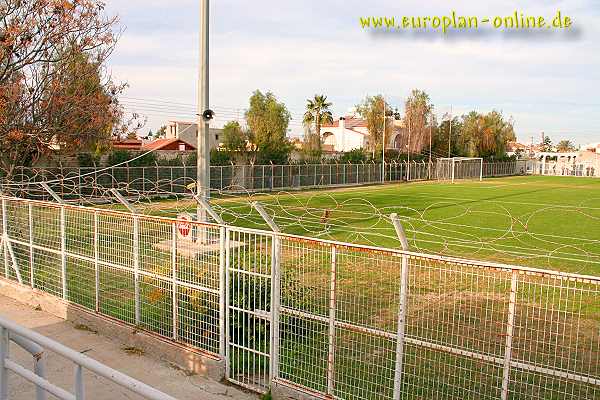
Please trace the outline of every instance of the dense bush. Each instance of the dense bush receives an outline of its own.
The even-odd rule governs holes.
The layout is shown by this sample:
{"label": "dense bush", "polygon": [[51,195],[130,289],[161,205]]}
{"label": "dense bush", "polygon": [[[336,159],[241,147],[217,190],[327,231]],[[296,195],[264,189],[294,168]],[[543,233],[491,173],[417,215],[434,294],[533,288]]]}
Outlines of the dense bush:
{"label": "dense bush", "polygon": [[89,153],[79,153],[77,156],[78,165],[81,167],[94,167],[94,166],[99,164],[99,162],[98,158],[93,155]]}

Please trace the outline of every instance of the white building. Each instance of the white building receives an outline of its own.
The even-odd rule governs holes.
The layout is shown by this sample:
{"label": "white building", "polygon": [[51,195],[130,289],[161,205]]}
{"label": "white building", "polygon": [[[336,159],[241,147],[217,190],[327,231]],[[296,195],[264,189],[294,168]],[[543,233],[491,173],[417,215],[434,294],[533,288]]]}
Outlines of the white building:
{"label": "white building", "polygon": [[321,133],[323,145],[323,150],[328,151],[343,152],[366,147],[369,135],[366,121],[352,116],[340,117],[340,118],[332,124],[326,124],[321,127]]}
{"label": "white building", "polygon": [[[323,150],[335,152],[344,152],[367,147],[370,135],[367,126],[367,121],[357,117],[356,114],[342,117],[330,124],[321,125],[321,133],[323,146]],[[386,137],[386,149],[401,149],[403,130],[401,121],[394,121],[394,128],[392,133],[388,133],[388,137]]]}
{"label": "white building", "polygon": [[600,142],[598,143],[592,143],[582,146],[581,145],[581,150],[584,151],[588,151],[600,154]]}
{"label": "white building", "polygon": [[587,150],[586,151],[568,152],[558,153],[560,152],[540,152],[536,153],[537,161],[533,167],[534,173],[544,175],[573,176],[600,176],[600,154],[595,151]]}
{"label": "white building", "polygon": [[[184,121],[169,121],[167,125],[165,139],[179,139],[191,145],[195,148],[197,146],[198,136],[198,126],[196,122]],[[221,144],[222,138],[222,129],[214,128],[210,128],[209,138],[210,136],[210,149],[218,148]]]}

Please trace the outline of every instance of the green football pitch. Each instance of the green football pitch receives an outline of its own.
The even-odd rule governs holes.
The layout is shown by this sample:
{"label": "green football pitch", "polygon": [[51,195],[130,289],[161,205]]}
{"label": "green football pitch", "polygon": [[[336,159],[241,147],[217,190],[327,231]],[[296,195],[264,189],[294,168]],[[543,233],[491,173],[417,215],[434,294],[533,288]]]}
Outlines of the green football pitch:
{"label": "green football pitch", "polygon": [[[212,203],[227,223],[238,226],[267,229],[267,225],[249,203],[259,201],[285,233],[294,234],[382,247],[400,247],[389,215],[397,213],[409,239],[410,249],[415,251],[455,256],[591,275],[600,275],[600,180],[592,178],[520,176],[454,183],[427,182],[295,192],[262,193],[243,195],[213,195]],[[148,213],[172,216],[184,210],[191,211],[195,205],[188,201],[163,201],[150,207]]]}

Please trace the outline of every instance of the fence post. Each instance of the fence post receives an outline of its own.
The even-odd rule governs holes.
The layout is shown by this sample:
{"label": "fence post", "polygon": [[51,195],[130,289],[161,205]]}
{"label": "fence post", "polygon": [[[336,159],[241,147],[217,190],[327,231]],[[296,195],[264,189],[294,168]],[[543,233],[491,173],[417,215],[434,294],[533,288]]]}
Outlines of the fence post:
{"label": "fence post", "polygon": [[335,333],[336,303],[337,261],[337,251],[335,246],[331,246],[331,272],[330,285],[329,308],[329,331],[328,350],[327,373],[327,394],[333,398],[335,386]]}
{"label": "fence post", "polygon": [[281,291],[280,293],[281,281],[280,261],[281,253],[281,243],[278,232],[274,232],[272,246],[272,286],[271,301],[272,323],[271,322],[272,338],[271,349],[272,351],[270,364],[271,368],[270,380],[272,381],[279,376],[279,340],[280,336],[279,332],[280,308],[280,301]]}
{"label": "fence post", "polygon": [[173,166],[171,166],[170,169],[170,191],[172,195],[174,191],[173,184]]}
{"label": "fence post", "polygon": [[271,261],[271,318],[271,358],[269,375],[271,382],[279,376],[279,337],[280,303],[281,275],[280,266],[281,250],[280,229],[259,202],[254,202],[252,205],[269,226],[273,232],[272,238]]}
{"label": "fence post", "polygon": [[512,354],[512,345],[514,330],[514,326],[516,303],[516,298],[518,282],[518,272],[513,269],[511,277],[511,289],[509,301],[508,315],[505,350],[503,376],[501,400],[507,400],[509,392],[508,390],[510,374],[510,366]]}
{"label": "fence post", "polygon": [[219,312],[219,353],[224,360],[226,357],[226,349],[227,331],[226,327],[227,323],[226,312],[226,306],[225,297],[227,296],[226,287],[228,281],[226,280],[228,264],[228,259],[227,254],[229,247],[227,237],[227,230],[225,226],[220,226],[220,242],[219,265],[219,295],[220,299],[219,304],[220,309]]}
{"label": "fence post", "polygon": [[61,204],[60,213],[60,224],[61,246],[61,267],[62,285],[62,289],[63,299],[67,300],[68,296],[67,279],[66,241],[66,215],[65,206]]}
{"label": "fence post", "polygon": [[155,161],[156,171],[156,192],[157,196],[160,191],[160,185],[159,183],[160,179],[159,166],[157,162],[158,161]]}
{"label": "fence post", "polygon": [[[403,254],[402,259],[399,300],[399,308],[397,326],[397,336],[395,366],[393,400],[399,400],[401,396],[401,387],[403,368],[403,358],[405,338],[406,317],[408,304],[407,300],[409,259],[408,255]],[[391,217],[396,233],[400,241],[403,250],[408,251],[409,247],[405,232],[397,215],[392,213]]]}
{"label": "fence post", "polygon": [[75,394],[75,399],[78,400],[84,400],[85,398],[85,393],[83,375],[83,369],[81,365],[76,365],[75,368],[75,386],[74,390]]}
{"label": "fence post", "polygon": [[80,199],[79,204],[83,203],[82,202],[81,199],[82,195],[81,190],[82,192],[81,177],[81,168],[78,168],[78,175],[77,173],[78,179],[78,185],[76,194],[79,198]]}
{"label": "fence post", "polygon": [[2,209],[2,241],[4,261],[5,278],[8,279],[9,277],[9,271],[8,250],[8,236],[7,229],[8,225],[7,220],[7,213],[6,200],[3,196],[1,203]]}
{"label": "fence post", "polygon": [[139,253],[139,217],[135,214],[133,217],[133,253],[134,275],[135,306],[135,321],[136,325],[139,325],[141,320],[140,293],[140,287],[139,270],[140,266]]}
{"label": "fence post", "polygon": [[134,293],[135,315],[135,321],[136,325],[140,323],[141,319],[140,298],[140,282],[139,278],[140,276],[139,271],[140,267],[139,250],[139,211],[134,207],[115,189],[111,189],[111,193],[116,197],[118,201],[126,207],[133,216],[133,247],[132,252],[134,271]]}
{"label": "fence post", "polygon": [[224,308],[224,312],[221,317],[222,319],[220,327],[220,332],[224,332],[224,336],[222,333],[220,340],[220,350],[224,353],[225,371],[225,376],[230,377],[229,346],[229,341],[230,329],[228,321],[229,321],[229,309],[230,305],[229,298],[229,289],[230,279],[229,272],[231,252],[230,239],[230,230],[226,228],[224,231],[225,233],[225,250],[224,273],[224,278],[225,284],[220,291],[220,297],[221,309]]}
{"label": "fence post", "polygon": [[0,400],[8,400],[8,371],[5,364],[9,356],[9,341],[8,330],[0,325]]}
{"label": "fence post", "polygon": [[99,218],[98,211],[94,211],[94,261],[95,283],[95,308],[96,312],[100,312],[100,282],[99,259]]}
{"label": "fence post", "polygon": [[177,296],[178,292],[177,279],[177,222],[173,222],[171,225],[171,233],[172,237],[171,244],[171,253],[172,275],[172,319],[173,317],[172,326],[172,335],[174,340],[178,340],[178,305]]}
{"label": "fence post", "polygon": [[31,288],[35,288],[34,271],[34,239],[33,216],[33,207],[31,203],[28,203],[28,214],[29,236],[29,250],[30,272],[30,284]]}

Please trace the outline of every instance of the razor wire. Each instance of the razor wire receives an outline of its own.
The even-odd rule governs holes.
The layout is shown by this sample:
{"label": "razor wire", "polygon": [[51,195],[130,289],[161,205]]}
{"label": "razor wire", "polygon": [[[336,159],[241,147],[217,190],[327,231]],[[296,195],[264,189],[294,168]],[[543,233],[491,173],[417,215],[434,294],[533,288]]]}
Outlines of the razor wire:
{"label": "razor wire", "polygon": [[[389,217],[390,213],[397,213],[405,226],[412,250],[506,262],[513,260],[528,265],[561,270],[567,263],[570,271],[579,272],[591,265],[600,265],[600,238],[550,234],[530,228],[533,221],[558,213],[569,213],[597,221],[596,209],[585,205],[589,198],[574,206],[537,204],[533,212],[517,215],[502,202],[496,202],[484,199],[464,199],[439,196],[424,202],[424,207],[410,207],[403,204],[404,197],[391,199],[388,206],[377,205],[359,195],[352,196],[352,188],[343,193],[314,191],[309,193],[287,190],[262,191],[239,185],[211,188],[212,206],[224,221],[233,226],[264,228],[264,221],[250,205],[259,200],[284,232],[376,246],[398,244]],[[197,205],[192,196],[196,183],[193,174],[172,180],[170,175],[162,178],[160,168],[150,169],[154,174],[140,176],[131,173],[137,169],[127,169],[128,176],[117,175],[118,167],[110,167],[92,172],[57,174],[44,169],[33,170],[34,174],[17,176],[15,180],[28,181],[4,185],[4,191],[16,197],[44,200],[52,200],[42,182],[50,187],[65,201],[91,206],[121,207],[114,195],[115,190],[120,193],[143,214],[173,217],[182,213],[195,214]],[[498,171],[515,171],[519,164],[510,163],[508,167],[497,167]],[[447,217],[435,211],[446,207],[452,211]],[[500,223],[483,223],[485,219],[500,221]],[[491,209],[482,208],[481,203],[491,205]],[[166,167],[171,172],[176,167]]]}

